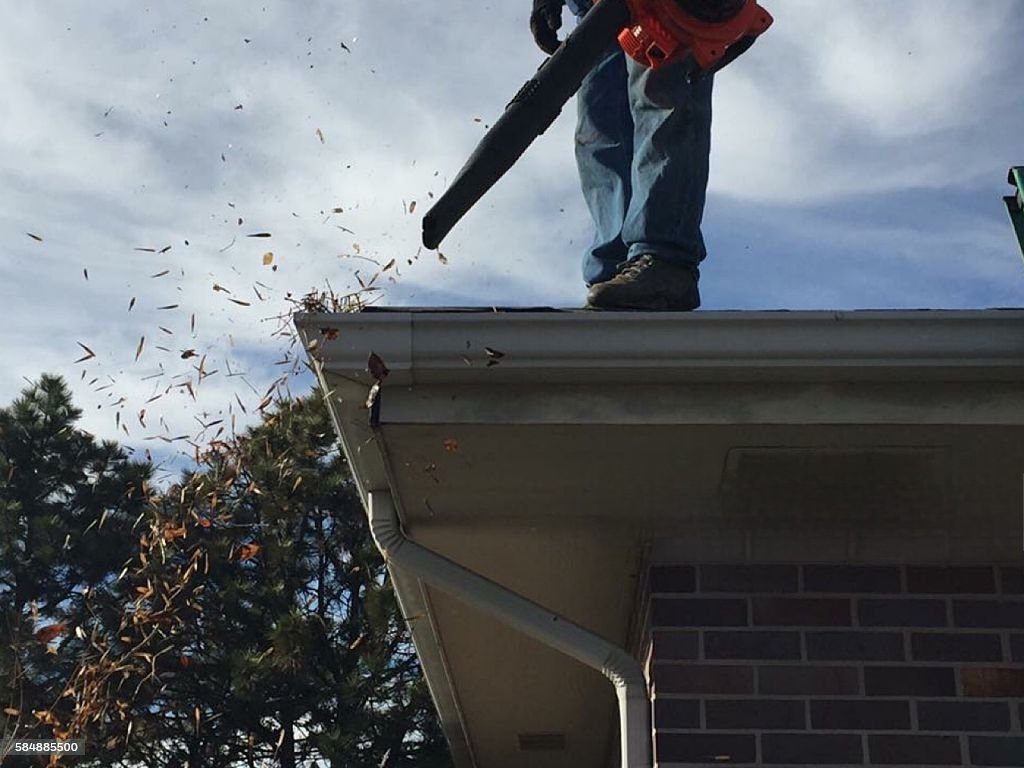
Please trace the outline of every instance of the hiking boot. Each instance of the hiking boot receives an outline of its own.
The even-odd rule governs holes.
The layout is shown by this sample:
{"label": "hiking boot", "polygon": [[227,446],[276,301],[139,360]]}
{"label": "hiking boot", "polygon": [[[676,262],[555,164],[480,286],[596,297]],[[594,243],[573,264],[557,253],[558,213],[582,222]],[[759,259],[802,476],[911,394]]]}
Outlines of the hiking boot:
{"label": "hiking boot", "polygon": [[587,301],[587,309],[619,309],[669,311],[691,311],[701,306],[698,286],[699,272],[694,268],[660,260],[650,254],[644,254],[620,266],[620,271],[615,277],[605,282],[594,284],[590,289]]}

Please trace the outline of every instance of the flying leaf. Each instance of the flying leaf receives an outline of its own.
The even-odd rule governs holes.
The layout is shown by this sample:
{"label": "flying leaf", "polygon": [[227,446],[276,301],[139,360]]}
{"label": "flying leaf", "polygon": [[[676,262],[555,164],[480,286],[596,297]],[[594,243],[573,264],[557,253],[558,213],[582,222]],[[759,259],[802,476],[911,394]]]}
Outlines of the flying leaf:
{"label": "flying leaf", "polygon": [[325,138],[323,133],[321,129],[317,127],[316,131],[316,135],[319,139],[321,143],[321,144],[325,144]]}
{"label": "flying leaf", "polygon": [[166,269],[158,273],[151,275],[151,278],[158,278],[164,276],[168,274],[170,270]]}
{"label": "flying leaf", "polygon": [[32,233],[26,233],[30,238],[38,242],[43,242],[43,238],[42,237]]}
{"label": "flying leaf", "polygon": [[271,233],[265,232],[260,232],[258,233],[254,233],[246,235],[247,237],[256,238],[268,238],[272,237]]}
{"label": "flying leaf", "polygon": [[168,542],[178,538],[187,538],[187,531],[184,526],[178,527],[174,527],[166,526],[163,532],[163,539]]}
{"label": "flying leaf", "polygon": [[182,350],[181,359],[188,359],[192,357],[198,356],[198,353],[193,349]]}
{"label": "flying leaf", "polygon": [[244,301],[239,299],[231,298],[228,300],[242,306],[251,306],[251,302]]}
{"label": "flying leaf", "polygon": [[136,297],[132,297],[129,303],[128,309],[129,313],[133,308],[136,302]]}
{"label": "flying leaf", "polygon": [[264,266],[269,266],[274,260],[274,253],[269,251],[264,254],[262,258],[262,262]]}
{"label": "flying leaf", "polygon": [[85,280],[88,281],[89,279],[88,269],[87,268],[83,268],[83,272]]}
{"label": "flying leaf", "polygon": [[381,272],[385,272],[394,267],[396,260],[392,258],[386,265],[382,267]]}
{"label": "flying leaf", "polygon": [[158,310],[170,310],[178,308],[181,305],[175,304],[171,304],[173,305],[168,305],[157,307]]}
{"label": "flying leaf", "polygon": [[87,346],[80,342],[76,342],[86,353],[86,355],[74,361],[75,363],[79,363],[93,358],[96,356],[94,351]]}
{"label": "flying leaf", "polygon": [[142,353],[144,348],[145,338],[146,337],[142,336],[138,344],[135,356],[135,361],[137,362]]}
{"label": "flying leaf", "polygon": [[230,294],[231,292],[230,290],[216,283],[213,286],[213,292],[224,292]]}
{"label": "flying leaf", "polygon": [[239,550],[239,560],[247,560],[255,558],[261,550],[260,544],[255,543],[250,543],[241,546]]}
{"label": "flying leaf", "polygon": [[446,256],[438,250],[438,260],[442,265],[446,265],[448,264],[448,260]]}
{"label": "flying leaf", "polygon": [[505,357],[505,353],[489,347],[483,347],[487,355],[488,359],[486,367],[490,368],[499,364],[501,359]]}
{"label": "flying leaf", "polygon": [[164,247],[158,251],[159,254],[163,254],[166,253],[172,249],[172,245],[169,245]]}
{"label": "flying leaf", "polygon": [[140,252],[152,253],[156,253],[156,249],[152,248],[144,247],[137,247],[133,250]]}
{"label": "flying leaf", "polygon": [[50,642],[54,639],[59,636],[65,631],[66,627],[65,623],[57,623],[46,626],[35,633],[34,637],[41,643],[45,644]]}
{"label": "flying leaf", "polygon": [[444,450],[450,453],[457,452],[459,447],[457,441],[453,438],[448,438],[443,441],[443,446]]}
{"label": "flying leaf", "polygon": [[14,717],[20,716],[20,712],[18,709],[11,707],[6,707],[2,710],[4,714]]}
{"label": "flying leaf", "polygon": [[367,368],[376,381],[381,382],[388,376],[389,370],[383,360],[375,353],[371,352],[367,362]]}
{"label": "flying leaf", "polygon": [[409,205],[408,211],[410,215],[411,214],[414,213],[416,209],[417,203],[416,201],[412,201]]}

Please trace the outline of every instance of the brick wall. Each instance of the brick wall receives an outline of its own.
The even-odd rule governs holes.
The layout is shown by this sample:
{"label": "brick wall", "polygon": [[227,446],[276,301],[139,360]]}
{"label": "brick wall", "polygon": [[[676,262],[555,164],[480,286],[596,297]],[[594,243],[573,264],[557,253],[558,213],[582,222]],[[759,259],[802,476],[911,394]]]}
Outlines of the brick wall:
{"label": "brick wall", "polygon": [[646,613],[657,765],[774,765],[1024,766],[1024,569],[993,567],[774,565],[653,566],[649,571]]}

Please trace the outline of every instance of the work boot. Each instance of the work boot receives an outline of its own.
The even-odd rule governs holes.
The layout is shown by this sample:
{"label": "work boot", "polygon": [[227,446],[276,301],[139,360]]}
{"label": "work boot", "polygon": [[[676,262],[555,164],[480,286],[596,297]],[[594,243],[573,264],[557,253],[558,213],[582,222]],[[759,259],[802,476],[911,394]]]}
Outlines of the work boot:
{"label": "work boot", "polygon": [[650,254],[644,254],[620,266],[619,274],[607,281],[595,284],[590,288],[587,303],[588,309],[610,309],[668,311],[691,311],[701,306],[698,285],[699,273],[696,268],[660,260]]}

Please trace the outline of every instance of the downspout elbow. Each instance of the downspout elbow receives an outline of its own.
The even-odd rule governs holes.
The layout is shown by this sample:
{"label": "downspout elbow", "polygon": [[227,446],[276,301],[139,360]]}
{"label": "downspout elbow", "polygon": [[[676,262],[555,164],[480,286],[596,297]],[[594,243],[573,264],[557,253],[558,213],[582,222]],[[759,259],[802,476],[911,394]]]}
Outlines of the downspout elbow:
{"label": "downspout elbow", "polygon": [[386,562],[397,559],[400,550],[407,540],[401,529],[397,513],[393,505],[374,504],[371,496],[369,520],[371,535]]}

